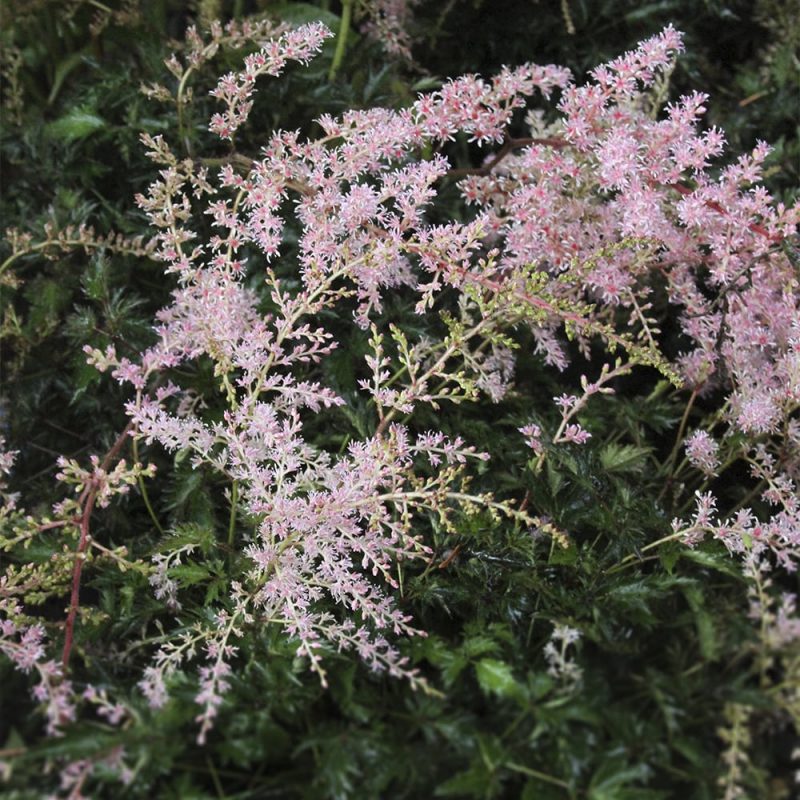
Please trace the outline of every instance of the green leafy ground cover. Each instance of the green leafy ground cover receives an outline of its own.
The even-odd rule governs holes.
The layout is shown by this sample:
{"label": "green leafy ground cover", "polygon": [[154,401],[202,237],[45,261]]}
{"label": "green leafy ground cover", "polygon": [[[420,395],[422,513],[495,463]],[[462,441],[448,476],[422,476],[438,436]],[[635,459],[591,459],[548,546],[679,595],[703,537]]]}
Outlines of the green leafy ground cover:
{"label": "green leafy ground cover", "polygon": [[[229,544],[230,493],[221,478],[177,455],[140,444],[141,458],[156,463],[158,478],[147,482],[151,512],[136,489],[96,513],[96,539],[119,557],[95,553],[85,567],[72,667],[72,679],[106,689],[128,712],[118,727],[86,710],[57,737],[47,737],[28,676],[0,657],[0,795],[10,798],[37,798],[56,788],[65,763],[99,762],[79,791],[89,797],[260,798],[587,798],[594,800],[792,796],[800,662],[797,642],[778,658],[768,654],[748,614],[750,585],[720,542],[647,546],[669,535],[673,516],[686,516],[705,480],[674,450],[687,423],[715,414],[718,397],[699,398],[694,405],[653,369],[617,379],[616,394],[594,397],[580,420],[593,436],[585,446],[552,447],[541,470],[517,430],[536,413],[544,428],[559,425],[549,398],[577,391],[580,367],[559,374],[546,367],[529,342],[518,362],[514,391],[500,402],[445,406],[414,424],[459,433],[493,458],[475,479],[475,489],[526,504],[541,524],[535,529],[482,512],[456,517],[450,531],[432,519],[420,521],[432,553],[425,563],[401,566],[400,605],[428,635],[405,646],[431,691],[414,691],[406,682],[372,674],[351,655],[329,653],[327,689],[296,656],[296,643],[269,624],[241,638],[230,688],[205,746],[196,744],[196,677],[177,673],[170,700],[160,712],[149,709],[136,686],[154,648],[175,618],[153,594],[148,573],[153,555],[186,540],[198,550],[169,574],[181,586],[181,623],[189,629],[247,568]],[[181,107],[142,95],[141,85],[173,84],[163,63],[192,22],[265,11],[294,22],[320,18],[336,30],[342,14],[338,3],[172,3],[165,0],[136,7],[115,3],[101,20],[96,3],[4,3],[2,36],[6,94],[0,143],[4,188],[0,204],[4,225],[32,235],[29,245],[6,242],[2,251],[2,435],[19,454],[9,482],[29,513],[40,520],[64,494],[53,480],[57,455],[80,459],[107,452],[125,426],[128,392],[87,364],[82,348],[112,345],[131,357],[152,343],[152,315],[167,302],[172,285],[144,250],[148,224],[131,199],[155,178],[139,133],[164,134],[190,158],[222,159],[228,151],[207,131],[217,76],[240,65],[244,50],[224,48],[189,77],[194,98]],[[687,50],[670,80],[671,97],[693,87],[711,93],[710,121],[725,129],[734,154],[764,138],[776,146],[767,175],[769,188],[789,202],[798,189],[798,10],[789,2],[480,2],[420,3],[411,24],[414,62],[388,59],[380,45],[352,30],[337,74],[330,80],[335,41],[317,59],[262,87],[249,126],[237,141],[237,152],[253,156],[273,128],[311,130],[318,115],[371,106],[404,107],[422,90],[465,72],[493,73],[502,63],[562,63],[580,74],[672,22],[686,33]],[[52,643],[61,643],[77,537],[48,529],[20,543],[8,526],[0,530],[0,562],[5,575],[35,564],[19,598],[44,620]],[[335,453],[370,425],[371,411],[356,393],[313,433],[317,446]],[[369,340],[341,325],[347,343],[318,368],[327,385],[347,393]],[[740,507],[757,486],[745,469],[734,465],[713,487],[725,511]],[[458,167],[476,167],[477,150],[458,138],[446,153]],[[200,394],[215,387],[211,366],[202,364],[185,378]],[[134,779],[124,787],[109,759],[122,749]],[[459,214],[459,198],[443,187],[439,214]],[[419,325],[399,296],[388,313]],[[576,642],[552,639],[556,625],[580,631]],[[776,588],[797,592],[795,576],[775,575]],[[112,230],[124,240],[99,241]]]}

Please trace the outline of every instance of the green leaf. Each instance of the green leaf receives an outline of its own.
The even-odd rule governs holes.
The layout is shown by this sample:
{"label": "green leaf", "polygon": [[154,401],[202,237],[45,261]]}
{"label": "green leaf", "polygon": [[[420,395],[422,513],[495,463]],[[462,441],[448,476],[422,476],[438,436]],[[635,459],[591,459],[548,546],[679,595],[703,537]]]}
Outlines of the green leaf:
{"label": "green leaf", "polygon": [[498,642],[488,636],[478,634],[467,638],[464,642],[461,649],[467,658],[474,658],[491,653],[496,653],[499,648]]}
{"label": "green leaf", "polygon": [[559,492],[563,484],[564,480],[562,473],[556,469],[554,465],[549,460],[545,462],[545,470],[547,475],[547,479],[551,494],[555,497]]}
{"label": "green leaf", "polygon": [[711,757],[710,753],[704,748],[702,743],[693,740],[687,737],[680,737],[673,740],[672,745],[673,749],[679,753],[694,766],[699,769],[703,769]]}
{"label": "green leaf", "polygon": [[[743,580],[742,572],[738,565],[724,549],[718,549],[716,545],[712,544],[713,549],[707,549],[707,546],[695,548],[684,548],[680,557],[694,562],[700,565]],[[722,544],[718,546],[722,548]]]}
{"label": "green leaf", "polygon": [[53,138],[67,143],[80,140],[106,127],[106,120],[95,114],[77,109],[49,124],[46,129],[48,134]]}
{"label": "green leaf", "polygon": [[[645,782],[652,772],[645,763],[632,767],[620,758],[611,758],[604,761],[593,776],[587,793],[589,800],[624,800],[632,799],[637,795],[628,791],[631,783]],[[635,791],[640,791],[638,787]]]}
{"label": "green leaf", "polygon": [[548,559],[548,564],[555,565],[572,565],[576,563],[578,556],[578,551],[574,542],[570,540],[567,547],[563,547],[558,544],[552,548],[552,551]]}
{"label": "green leaf", "polygon": [[496,659],[483,659],[477,663],[475,668],[479,684],[484,691],[504,697],[510,697],[518,693],[520,688],[515,680],[510,666],[504,662]]}
{"label": "green leaf", "polygon": [[717,656],[719,648],[719,643],[713,618],[704,607],[705,599],[698,585],[683,586],[683,593],[692,611],[694,616],[700,650],[703,657],[707,660],[714,660]]}
{"label": "green leaf", "polygon": [[208,569],[199,564],[181,564],[174,567],[169,570],[169,574],[177,580],[182,587],[186,587],[198,584],[203,582],[209,578],[210,574]]}
{"label": "green leaf", "polygon": [[623,445],[611,443],[604,447],[600,454],[600,458],[603,468],[610,472],[640,472],[644,466],[644,462],[651,450],[633,445]]}
{"label": "green leaf", "polygon": [[167,553],[189,544],[197,545],[205,555],[216,545],[214,529],[206,526],[189,522],[176,525],[173,531],[156,547],[156,552]]}
{"label": "green leaf", "polygon": [[47,99],[47,104],[52,105],[59,93],[65,79],[83,60],[85,54],[89,51],[89,47],[82,50],[71,54],[60,62],[55,70],[54,78],[50,93]]}
{"label": "green leaf", "polygon": [[681,556],[684,548],[681,546],[662,546],[659,551],[660,560],[666,571],[671,575],[673,574],[675,565]]}
{"label": "green leaf", "polygon": [[554,678],[545,672],[539,672],[529,676],[528,688],[533,699],[538,700],[546,696],[553,688],[555,684]]}
{"label": "green leaf", "polygon": [[435,796],[450,796],[455,795],[463,797],[484,797],[491,784],[491,776],[481,763],[477,762],[469,769],[457,774],[438,787],[435,792]]}
{"label": "green leaf", "polygon": [[418,80],[409,87],[410,91],[415,92],[422,92],[434,89],[437,89],[441,87],[443,82],[442,79],[432,76],[425,76]]}
{"label": "green leaf", "polygon": [[508,759],[508,755],[498,737],[478,735],[476,739],[480,754],[474,756],[468,770],[459,773],[437,788],[435,794],[439,796],[456,795],[483,798],[496,796],[496,791],[499,787],[498,772],[498,767]]}

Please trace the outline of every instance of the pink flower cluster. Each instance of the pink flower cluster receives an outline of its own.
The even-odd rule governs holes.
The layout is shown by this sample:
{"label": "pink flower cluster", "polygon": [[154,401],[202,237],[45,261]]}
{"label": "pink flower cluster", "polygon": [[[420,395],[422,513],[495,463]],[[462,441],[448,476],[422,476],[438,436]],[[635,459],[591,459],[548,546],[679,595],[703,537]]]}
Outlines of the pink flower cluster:
{"label": "pink flower cluster", "polygon": [[388,54],[411,60],[411,37],[407,28],[413,17],[413,7],[418,4],[420,0],[362,0],[364,22],[361,27],[362,31],[372,38],[380,42]]}
{"label": "pink flower cluster", "polygon": [[45,633],[43,625],[26,623],[20,604],[2,591],[5,578],[0,578],[0,651],[22,672],[36,671],[38,681],[33,690],[33,697],[43,705],[47,723],[47,732],[51,735],[58,735],[61,728],[75,718],[75,701],[72,683],[63,676],[61,665],[47,658],[45,647]]}
{"label": "pink flower cluster", "polygon": [[687,456],[692,464],[708,475],[713,475],[719,466],[719,461],[718,454],[719,446],[705,430],[698,430],[686,439],[685,445]]}
{"label": "pink flower cluster", "polygon": [[229,73],[221,78],[218,85],[212,92],[213,96],[225,103],[227,110],[212,116],[210,129],[224,139],[232,139],[235,132],[247,118],[252,107],[252,96],[257,78],[262,75],[279,76],[289,61],[298,61],[306,64],[314,54],[318,52],[327,37],[331,36],[330,31],[321,24],[317,23],[291,30],[276,39],[271,40],[258,52],[245,58],[245,70],[240,74]]}
{"label": "pink flower cluster", "polygon": [[[235,632],[256,618],[279,624],[298,642],[298,651],[325,680],[321,659],[326,648],[352,649],[373,668],[416,679],[415,672],[387,636],[419,633],[392,600],[398,562],[428,552],[412,522],[415,512],[434,513],[446,527],[453,511],[522,514],[465,487],[468,462],[483,455],[437,431],[417,435],[396,419],[423,404],[501,398],[512,384],[516,328],[527,327],[545,361],[562,369],[568,364],[568,336],[587,354],[593,338],[628,352],[594,382],[582,379],[583,395],[558,398],[562,421],[551,442],[584,444],[591,435],[574,420],[593,394],[612,392],[611,383],[640,363],[659,367],[677,382],[679,372],[700,391],[714,385],[729,393],[727,424],[749,436],[776,435],[798,407],[800,305],[794,268],[779,244],[797,230],[800,212],[774,203],[757,181],[768,149],[761,145],[714,178],[708,163],[722,151],[722,134],[700,129],[705,100],[699,93],[682,98],[658,116],[651,107],[654,85],[682,48],[680,35],[671,28],[596,71],[579,87],[561,67],[528,65],[503,71],[490,81],[464,75],[402,110],[368,109],[320,118],[318,139],[279,129],[271,135],[257,161],[224,165],[216,182],[190,160],[178,160],[161,137],[144,137],[161,176],[137,202],[157,230],[158,256],[179,279],[170,304],[157,315],[157,343],[134,364],[110,350],[90,357],[137,391],[127,408],[141,439],[180,452],[233,481],[256,532],[243,546],[251,564],[247,582],[237,586],[222,625],[188,634],[162,647],[141,685],[156,706],[165,700],[169,675],[203,643],[208,662],[201,671],[201,737],[210,726],[229,678]],[[354,323],[373,330],[366,378],[358,383],[375,408],[376,426],[336,454],[318,449],[305,436],[307,420],[347,402],[309,370],[339,345],[322,320],[355,304]],[[792,564],[800,530],[788,487],[796,477],[797,461],[770,464],[767,453],[757,461],[781,508],[764,527],[745,509],[724,533],[707,498],[684,530],[689,541],[712,530],[735,550],[760,537],[785,564]],[[211,129],[228,139],[248,116],[256,77],[280,72],[288,60],[306,61],[329,34],[313,24],[285,34],[246,61],[244,72],[224,76],[214,93],[227,109],[212,119]],[[169,381],[149,391],[154,374],[200,359],[210,360],[226,409],[222,417],[204,418],[201,399]],[[439,339],[412,336],[378,319],[389,291],[407,293],[420,316],[439,310],[446,330]],[[423,148],[458,136],[502,147],[469,175],[453,171],[444,155],[421,158]],[[679,315],[687,352],[670,366],[663,356],[651,299],[660,286]],[[430,224],[427,215],[441,181],[455,178],[475,217]],[[529,136],[511,139],[507,126],[535,92],[547,96],[560,89],[557,120],[529,113]],[[174,610],[179,590],[164,556],[153,579],[155,590]],[[698,432],[687,444],[690,458],[709,472],[715,465],[713,444]],[[265,315],[246,275],[264,263],[270,312]],[[299,230],[296,263],[282,253],[288,217]],[[542,430],[532,423],[521,429],[542,462]],[[203,243],[197,215],[207,214],[216,233]],[[338,617],[323,609],[325,597],[343,609]]]}

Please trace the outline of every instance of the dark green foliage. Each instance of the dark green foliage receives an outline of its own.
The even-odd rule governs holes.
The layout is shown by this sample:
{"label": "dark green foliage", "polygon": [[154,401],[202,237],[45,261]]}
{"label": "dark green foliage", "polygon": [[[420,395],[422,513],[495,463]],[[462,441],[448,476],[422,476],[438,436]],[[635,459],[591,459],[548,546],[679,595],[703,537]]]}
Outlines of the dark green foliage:
{"label": "dark green foliage", "polygon": [[[108,754],[121,745],[135,777],[127,787],[99,769],[87,791],[91,797],[170,798],[522,798],[526,800],[706,800],[717,796],[725,708],[736,703],[759,710],[745,782],[754,796],[779,800],[791,797],[789,727],[753,668],[755,640],[740,572],[721,546],[643,548],[668,534],[670,517],[692,492],[664,491],[668,461],[685,405],[651,369],[619,382],[617,395],[593,399],[584,420],[594,439],[585,447],[550,448],[540,473],[517,431],[561,392],[575,391],[578,374],[554,374],[526,350],[520,358],[515,392],[498,406],[444,408],[431,423],[457,431],[494,459],[476,480],[477,488],[525,502],[543,526],[535,530],[479,514],[458,520],[454,534],[429,523],[430,562],[403,567],[402,605],[429,635],[409,644],[409,654],[432,687],[429,695],[368,671],[349,656],[330,654],[328,691],[295,656],[296,646],[273,626],[256,623],[238,653],[233,683],[205,748],[195,744],[196,680],[183,675],[162,712],[149,710],[136,685],[170,614],[152,594],[146,575],[100,560],[86,566],[73,679],[108,688],[135,711],[119,730],[89,713],[62,738],[45,738],[25,677],[0,659],[0,759],[12,765],[2,798],[40,798],[53,785],[58,763]],[[661,2],[466,0],[420,3],[414,65],[390,62],[364,37],[355,37],[335,83],[326,82],[332,53],[259,89],[259,104],[236,148],[253,156],[273,127],[310,129],[317,115],[376,105],[401,106],[441,78],[530,60],[566,64],[580,74],[670,22],[687,32],[687,55],[674,75],[674,92],[694,87],[712,94],[711,121],[725,129],[736,153],[762,138],[776,145],[770,184],[788,199],[798,190],[797,19],[792,2]],[[147,235],[132,199],[153,177],[137,135],[177,131],[176,110],[141,97],[139,84],[164,80],[167,37],[178,37],[204,7],[216,5],[223,15],[259,11],[262,3],[175,3],[159,0],[138,19],[86,36],[92,14],[87,4],[42,3],[27,17],[20,2],[7,4],[2,42],[20,52],[20,119],[6,113],[0,138],[4,190],[0,202],[4,223],[43,241],[45,222]],[[152,341],[151,320],[172,289],[154,261],[103,247],[23,254],[9,269],[0,300],[3,375],[0,432],[21,453],[12,480],[32,511],[46,513],[53,502],[54,458],[105,452],[125,425],[123,390],[86,364],[81,347],[115,345],[131,357]],[[98,513],[98,534],[107,548],[126,546],[129,560],[151,558],[170,537],[199,545],[170,575],[182,585],[180,623],[188,629],[230,591],[230,563],[240,557],[225,542],[229,510],[212,476],[162,452],[146,452],[168,479],[153,486],[150,499],[166,533],[158,531],[137,493]],[[215,76],[241,62],[242,53],[228,53],[200,72],[186,124],[188,144],[197,152],[227,155],[205,128]],[[320,421],[317,443],[333,453],[348,446],[348,430],[369,431],[372,410],[351,392],[347,405]],[[359,376],[368,337],[351,334],[321,367],[325,382],[345,394]],[[556,625],[568,625],[582,634],[570,654],[584,677],[571,683],[549,673],[544,651]],[[1,564],[42,563],[74,542],[51,531],[26,549],[0,554]],[[339,3],[282,3],[274,13],[295,21],[323,6],[332,26],[338,24]],[[43,602],[57,642],[67,596],[65,587]],[[385,317],[416,324],[400,295],[387,308]],[[753,487],[747,475],[726,489],[732,506]],[[454,142],[451,155],[462,165],[474,156],[465,142]],[[211,385],[213,377],[199,369],[193,379],[198,387]],[[570,535],[561,542],[549,526]]]}

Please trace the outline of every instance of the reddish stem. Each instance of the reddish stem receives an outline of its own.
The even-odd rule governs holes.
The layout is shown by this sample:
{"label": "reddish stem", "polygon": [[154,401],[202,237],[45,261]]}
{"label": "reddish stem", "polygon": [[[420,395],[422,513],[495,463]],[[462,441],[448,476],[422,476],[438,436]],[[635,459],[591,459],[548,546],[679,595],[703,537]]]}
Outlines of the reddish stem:
{"label": "reddish stem", "polygon": [[[515,149],[535,144],[561,149],[569,146],[569,142],[560,138],[544,138],[528,137],[524,138],[506,139],[494,158],[481,167],[452,169],[447,172],[447,176],[458,178],[472,175],[485,176],[490,174],[493,169]],[[764,226],[757,223],[749,223],[748,228],[752,231],[773,241],[780,242],[782,237],[771,234]],[[668,184],[663,184],[664,188],[673,189],[683,196],[691,195],[694,190],[683,184],[677,182]],[[709,208],[724,216],[731,216],[717,201],[705,200],[704,205]]]}
{"label": "reddish stem", "polygon": [[37,526],[37,531],[41,532],[67,526],[74,524],[80,524],[80,517],[69,519],[52,521],[47,523],[43,523]]}
{"label": "reddish stem", "polygon": [[[100,485],[97,481],[92,481],[84,490],[79,500],[82,511],[80,518],[80,535],[75,557],[75,563],[73,569],[70,604],[65,625],[65,637],[62,658],[63,674],[67,672],[73,641],[75,620],[79,606],[79,596],[82,567],[85,559],[85,551],[89,541],[90,522]],[[100,466],[102,470],[107,471],[120,452],[135,424],[131,421],[122,432],[104,458]]]}
{"label": "reddish stem", "polygon": [[[781,241],[782,237],[773,235],[763,226],[757,223],[749,223],[748,228],[752,231],[773,241]],[[666,184],[666,188],[673,189],[683,196],[687,196],[692,194],[694,190],[680,183]],[[707,207],[726,217],[730,216],[728,212],[720,204],[715,201],[706,200],[703,204]]]}
{"label": "reddish stem", "polygon": [[510,153],[515,149],[536,144],[560,149],[568,146],[568,142],[564,139],[556,138],[526,137],[522,138],[510,138],[506,140],[493,158],[487,163],[481,167],[452,169],[446,173],[448,177],[464,177],[470,175],[486,176]]}

